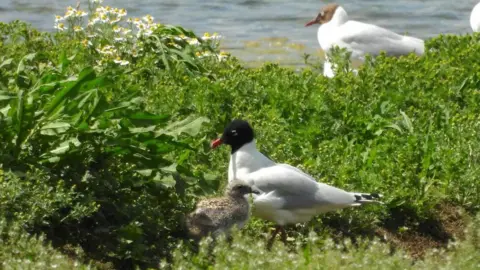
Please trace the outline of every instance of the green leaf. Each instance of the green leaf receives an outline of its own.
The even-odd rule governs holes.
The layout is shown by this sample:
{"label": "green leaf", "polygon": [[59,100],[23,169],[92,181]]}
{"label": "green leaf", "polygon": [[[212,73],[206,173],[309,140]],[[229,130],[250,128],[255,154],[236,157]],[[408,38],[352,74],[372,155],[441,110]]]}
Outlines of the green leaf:
{"label": "green leaf", "polygon": [[208,123],[209,119],[205,117],[198,117],[190,116],[183,120],[175,122],[169,125],[164,129],[156,132],[156,135],[159,136],[163,134],[166,134],[176,138],[182,133],[186,133],[191,136],[196,136],[200,131],[204,123]]}
{"label": "green leaf", "polygon": [[54,123],[49,123],[41,127],[41,129],[40,133],[44,135],[48,135],[52,136],[60,134],[66,132],[72,126],[68,123],[64,122],[52,122]]}
{"label": "green leaf", "polygon": [[402,115],[404,121],[403,122],[405,126],[411,134],[413,131],[413,127],[412,123],[410,119],[406,113],[400,110],[400,112]]}
{"label": "green leaf", "polygon": [[138,112],[129,116],[130,119],[139,120],[150,120],[155,122],[156,123],[162,123],[166,122],[169,118],[170,116],[166,114],[160,115],[151,114],[146,112]]}
{"label": "green leaf", "polygon": [[159,173],[157,173],[157,174],[153,180],[158,183],[162,185],[163,187],[168,188],[174,187],[176,183],[176,181],[172,175],[171,174],[165,175],[163,175]]}
{"label": "green leaf", "polygon": [[80,88],[84,82],[91,80],[95,78],[95,73],[92,67],[88,67],[83,69],[80,74],[77,80],[73,82],[68,83],[64,88],[57,92],[52,101],[45,106],[44,109],[46,112],[47,117],[64,101],[70,96],[75,94]]}
{"label": "green leaf", "polygon": [[152,169],[144,169],[140,170],[137,170],[135,171],[142,175],[147,177],[151,176],[151,175],[153,171]]}
{"label": "green leaf", "polygon": [[68,140],[63,142],[56,148],[50,151],[49,152],[56,155],[60,155],[65,153],[68,151],[69,151],[72,146],[77,147],[78,147],[82,144],[81,143],[77,138],[72,138]]}
{"label": "green leaf", "polygon": [[3,67],[11,64],[13,60],[13,58],[8,58],[10,59],[5,60],[0,64],[0,68],[1,68]]}
{"label": "green leaf", "polygon": [[13,99],[16,98],[14,95],[4,95],[0,94],[0,101]]}

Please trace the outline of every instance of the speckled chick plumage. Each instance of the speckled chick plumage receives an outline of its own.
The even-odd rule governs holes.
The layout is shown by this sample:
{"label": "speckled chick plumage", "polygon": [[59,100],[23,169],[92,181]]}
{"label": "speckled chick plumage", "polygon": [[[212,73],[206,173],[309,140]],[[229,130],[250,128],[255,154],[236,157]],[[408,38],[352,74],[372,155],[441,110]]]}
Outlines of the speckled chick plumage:
{"label": "speckled chick plumage", "polygon": [[251,193],[257,193],[249,186],[242,182],[233,182],[228,187],[224,197],[220,197],[201,200],[196,206],[196,210],[187,216],[186,223],[190,236],[197,239],[204,237],[210,234],[215,237],[223,233],[228,233],[235,224],[240,230],[249,219],[249,205],[245,195]]}

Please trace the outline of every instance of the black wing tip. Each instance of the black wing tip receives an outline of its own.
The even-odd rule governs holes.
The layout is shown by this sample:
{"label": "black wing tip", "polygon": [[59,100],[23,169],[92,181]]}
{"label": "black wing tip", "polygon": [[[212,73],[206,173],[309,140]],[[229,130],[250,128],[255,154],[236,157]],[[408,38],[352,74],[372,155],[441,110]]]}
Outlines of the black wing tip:
{"label": "black wing tip", "polygon": [[366,200],[371,201],[373,201],[377,199],[381,199],[383,196],[381,194],[377,193],[363,193],[359,194],[354,194],[356,201],[359,202]]}

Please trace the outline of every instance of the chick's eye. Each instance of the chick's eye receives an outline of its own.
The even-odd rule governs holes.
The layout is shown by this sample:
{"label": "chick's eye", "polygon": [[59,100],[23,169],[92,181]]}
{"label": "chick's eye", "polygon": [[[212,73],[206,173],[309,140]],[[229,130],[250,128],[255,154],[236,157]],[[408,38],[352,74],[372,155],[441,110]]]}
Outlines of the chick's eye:
{"label": "chick's eye", "polygon": [[231,132],[233,136],[237,136],[238,134],[236,130],[232,130]]}

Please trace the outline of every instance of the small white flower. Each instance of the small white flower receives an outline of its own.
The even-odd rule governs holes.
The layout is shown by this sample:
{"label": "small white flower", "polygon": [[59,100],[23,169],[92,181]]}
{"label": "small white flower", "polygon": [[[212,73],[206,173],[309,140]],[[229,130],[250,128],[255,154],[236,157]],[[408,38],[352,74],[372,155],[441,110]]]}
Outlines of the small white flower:
{"label": "small white flower", "polygon": [[100,17],[100,21],[104,23],[105,23],[109,22],[109,18],[107,14],[105,13],[101,13],[99,17]]}
{"label": "small white flower", "polygon": [[113,39],[115,40],[113,41],[118,42],[122,42],[127,40],[123,37],[117,37]]}
{"label": "small white flower", "polygon": [[115,27],[114,25],[113,30],[115,33],[120,33],[118,32],[122,31],[122,27],[116,26]]}
{"label": "small white flower", "polygon": [[64,31],[64,30],[68,29],[65,25],[64,23],[59,23],[61,22],[57,23],[54,25],[54,28],[60,30],[60,31]]}
{"label": "small white flower", "polygon": [[103,3],[103,0],[90,0],[90,2],[95,4],[99,4]]}
{"label": "small white flower", "polygon": [[83,17],[88,15],[88,13],[82,10],[76,10],[74,14],[76,18],[77,17]]}
{"label": "small white flower", "polygon": [[98,6],[100,7],[97,7],[95,11],[97,12],[95,13],[99,13],[101,14],[109,12],[102,6]]}
{"label": "small white flower", "polygon": [[110,21],[110,24],[114,24],[120,21],[122,19],[119,17],[116,18]]}
{"label": "small white flower", "polygon": [[199,58],[202,58],[207,57],[213,55],[210,52],[206,51],[202,52],[198,51],[194,54]]}
{"label": "small white flower", "polygon": [[55,22],[59,22],[64,20],[64,17],[57,15],[55,17]]}
{"label": "small white flower", "polygon": [[186,40],[190,39],[183,34],[182,34],[178,36],[174,36],[173,39],[176,40],[180,41],[181,40]]}
{"label": "small white flower", "polygon": [[87,39],[85,39],[81,41],[82,45],[86,47],[88,46],[92,46],[92,43]]}
{"label": "small white flower", "polygon": [[68,9],[67,10],[64,17],[65,19],[70,17],[74,15],[76,11],[77,10],[70,6],[66,8]]}
{"label": "small white flower", "polygon": [[97,49],[98,52],[102,54],[108,55],[112,55],[117,52],[116,51],[115,47],[110,45],[107,45],[100,49]]}
{"label": "small white flower", "polygon": [[143,29],[145,30],[140,30],[137,34],[138,37],[142,36],[149,37],[151,34],[152,36],[153,31],[150,29]]}
{"label": "small white flower", "polygon": [[137,57],[138,56],[138,52],[136,48],[132,48],[134,49],[131,49],[130,53],[132,57]]}
{"label": "small white flower", "polygon": [[124,17],[128,14],[127,13],[126,9],[123,8],[119,10],[117,14],[119,17]]}
{"label": "small white flower", "polygon": [[94,25],[99,22],[101,21],[99,17],[100,16],[96,16],[88,22],[88,26],[90,26]]}
{"label": "small white flower", "polygon": [[75,32],[79,32],[84,30],[81,26],[77,26],[77,25],[73,27],[73,29]]}
{"label": "small white flower", "polygon": [[153,23],[154,17],[150,15],[147,15],[141,18],[146,22],[151,23]]}
{"label": "small white flower", "polygon": [[170,45],[178,49],[181,49],[182,47],[174,42],[169,42],[168,45]]}
{"label": "small white flower", "polygon": [[211,35],[207,32],[205,33],[204,34],[202,38],[204,40],[217,40],[221,38],[220,34],[219,36],[218,33],[214,33]]}
{"label": "small white flower", "polygon": [[122,66],[128,65],[129,63],[129,61],[120,59],[118,56],[114,61],[116,63]]}
{"label": "small white flower", "polygon": [[217,55],[218,60],[221,61],[226,60],[224,59],[228,58],[229,54],[225,52],[221,51],[223,52],[221,52],[218,54]]}
{"label": "small white flower", "polygon": [[199,39],[193,38],[188,38],[187,40],[188,44],[193,45],[198,45],[201,43],[197,40]]}

